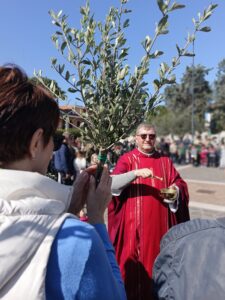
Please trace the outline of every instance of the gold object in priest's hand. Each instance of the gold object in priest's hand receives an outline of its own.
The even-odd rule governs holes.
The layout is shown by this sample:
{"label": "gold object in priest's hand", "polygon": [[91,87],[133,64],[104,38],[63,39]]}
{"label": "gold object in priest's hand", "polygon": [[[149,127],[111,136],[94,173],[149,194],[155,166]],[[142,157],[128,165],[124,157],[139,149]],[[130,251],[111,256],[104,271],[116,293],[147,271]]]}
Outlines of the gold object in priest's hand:
{"label": "gold object in priest's hand", "polygon": [[170,201],[175,201],[177,196],[177,190],[172,188],[164,188],[160,189],[160,196],[165,199],[172,200]]}

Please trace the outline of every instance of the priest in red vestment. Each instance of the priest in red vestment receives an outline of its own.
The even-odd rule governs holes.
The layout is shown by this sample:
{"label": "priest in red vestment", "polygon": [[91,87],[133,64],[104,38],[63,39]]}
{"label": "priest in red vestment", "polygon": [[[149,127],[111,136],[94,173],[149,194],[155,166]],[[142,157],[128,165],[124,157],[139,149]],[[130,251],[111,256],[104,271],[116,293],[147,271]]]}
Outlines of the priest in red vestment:
{"label": "priest in red vestment", "polygon": [[[160,241],[162,237],[168,230],[173,225],[189,220],[188,202],[189,198],[187,186],[174,167],[172,162],[169,157],[162,156],[155,150],[156,130],[154,126],[146,123],[141,123],[136,130],[136,142],[137,148],[121,156],[117,163],[112,176],[120,179],[116,187],[112,186],[114,196],[108,207],[108,226],[109,234],[115,248],[117,258],[125,284],[128,300],[149,300],[154,299],[153,291],[152,272],[153,263],[160,250]],[[176,190],[176,200],[172,202],[167,199],[163,199],[160,193],[160,189],[171,187]],[[115,176],[118,174],[123,174],[125,175]]]}

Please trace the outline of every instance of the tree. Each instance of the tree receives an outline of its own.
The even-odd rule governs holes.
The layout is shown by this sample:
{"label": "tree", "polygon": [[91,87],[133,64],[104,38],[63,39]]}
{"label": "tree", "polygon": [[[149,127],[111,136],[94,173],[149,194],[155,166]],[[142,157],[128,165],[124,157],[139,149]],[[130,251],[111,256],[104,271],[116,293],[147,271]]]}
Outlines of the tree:
{"label": "tree", "polygon": [[146,120],[148,122],[152,124],[157,126],[157,133],[160,137],[161,135],[163,136],[169,134],[172,129],[173,121],[171,121],[171,116],[173,115],[169,109],[164,105],[160,105],[156,107],[147,115]]}
{"label": "tree", "polygon": [[190,131],[190,116],[188,110],[183,111],[182,114],[177,114],[172,111],[165,106],[158,106],[153,110],[157,112],[149,115],[151,116],[148,116],[147,121],[148,121],[157,126],[157,133],[159,136],[163,136],[171,134],[182,135]]}
{"label": "tree", "polygon": [[223,59],[220,63],[219,61],[218,68],[217,77],[214,83],[214,101],[210,106],[210,111],[212,112],[211,127],[211,132],[213,133],[217,133],[223,130],[225,130],[225,121],[224,123],[225,117],[225,59]]}
{"label": "tree", "polygon": [[66,100],[67,98],[66,92],[61,89],[56,81],[51,79],[47,77],[42,77],[40,72],[38,78],[36,77],[32,77],[31,80],[36,83],[40,83],[45,87],[47,87],[50,91],[50,92],[54,94],[57,99],[59,98],[63,100]]}
{"label": "tree", "polygon": [[50,13],[53,23],[58,28],[52,39],[61,55],[66,59],[66,63],[60,63],[56,58],[52,58],[52,66],[67,83],[69,92],[85,105],[86,111],[82,116],[84,121],[81,128],[84,138],[95,145],[101,151],[109,149],[114,143],[128,135],[145,117],[147,112],[151,111],[161,100],[160,92],[162,87],[175,82],[174,70],[179,64],[182,56],[194,56],[188,50],[189,45],[193,42],[198,31],[206,32],[210,31],[210,27],[202,27],[203,23],[210,17],[217,5],[211,4],[202,14],[198,13],[198,20],[193,19],[194,27],[193,32],[188,35],[184,47],[177,46],[177,55],[173,58],[170,65],[162,62],[158,71],[160,77],[153,80],[154,91],[151,95],[148,85],[144,78],[149,71],[149,61],[162,56],[163,52],[159,50],[153,50],[156,41],[160,35],[168,34],[168,22],[169,16],[173,11],[184,7],[184,5],[168,0],[157,0],[158,6],[162,16],[156,25],[154,37],[147,36],[142,44],[145,54],[140,63],[132,73],[127,62],[129,50],[124,32],[129,25],[129,20],[127,16],[131,11],[125,7],[128,0],[121,0],[120,8],[111,7],[104,22],[96,22],[90,11],[89,1],[80,9],[81,17],[81,30],[69,26],[66,15],[62,11],[55,13],[52,9]]}
{"label": "tree", "polygon": [[210,101],[212,93],[209,83],[205,78],[210,70],[200,65],[195,66],[187,67],[180,84],[176,84],[166,88],[164,94],[165,102],[167,107],[173,114],[173,119],[177,126],[172,126],[173,128],[177,127],[174,132],[175,133],[183,134],[190,131],[191,125],[191,120],[192,110],[194,107],[194,124],[195,130],[202,132],[204,130],[205,122],[205,114],[208,110],[209,101]]}

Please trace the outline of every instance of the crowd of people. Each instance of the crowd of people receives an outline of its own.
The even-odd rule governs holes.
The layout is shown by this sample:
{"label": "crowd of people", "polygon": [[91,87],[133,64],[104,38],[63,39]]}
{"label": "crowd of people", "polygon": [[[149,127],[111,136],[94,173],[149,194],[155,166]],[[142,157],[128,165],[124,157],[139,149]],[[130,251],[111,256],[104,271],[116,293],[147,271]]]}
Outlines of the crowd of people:
{"label": "crowd of people", "polygon": [[200,166],[213,167],[219,167],[224,168],[225,166],[224,162],[225,157],[224,151],[225,139],[221,139],[219,142],[215,139],[208,138],[203,140],[200,135],[193,141],[189,138],[181,138],[177,140],[161,138],[158,143],[158,147],[160,151],[171,158],[174,163],[181,165],[187,164],[191,164],[196,167]]}
{"label": "crowd of people", "polygon": [[[189,197],[187,185],[175,168],[174,163],[192,163],[198,165],[193,159],[194,155],[207,166],[216,166],[213,144],[205,145],[206,149],[201,145],[201,151],[194,151],[195,143],[188,143],[184,140],[176,142],[157,137],[156,127],[147,123],[141,123],[136,129],[133,139],[116,144],[108,154],[106,163],[97,185],[95,176],[99,154],[66,131],[56,142],[55,136],[59,120],[59,107],[53,96],[40,85],[30,81],[25,72],[15,65],[0,66],[0,265],[0,298],[4,300],[24,299],[37,300],[97,300],[110,299],[114,300],[165,299],[185,300],[224,299],[224,263],[225,241],[224,236],[225,218],[217,220],[189,220]],[[82,222],[78,217],[85,206],[89,222]],[[224,159],[224,143],[222,140],[219,159],[221,165]],[[179,160],[179,151],[185,145],[184,157]],[[108,229],[105,223],[105,212],[108,207]],[[51,171],[55,180],[45,175]],[[193,274],[198,276],[197,281],[193,283]],[[170,198],[168,190],[173,194]]]}
{"label": "crowd of people", "polygon": [[[186,136],[175,139],[170,138],[172,137],[158,137],[156,141],[155,147],[157,151],[166,156],[170,157],[174,164],[179,165],[191,164],[196,167],[202,166],[209,167],[214,167],[225,168],[225,138],[221,138],[220,140],[208,138],[209,139],[202,139],[199,135],[193,143],[190,136],[184,137]],[[121,155],[135,148],[135,142],[134,137],[130,137],[129,141],[127,140],[122,141],[116,144],[113,149],[111,149],[108,155],[108,162],[110,167],[113,168]]]}
{"label": "crowd of people", "polygon": [[[196,167],[204,166],[205,167],[214,167],[225,168],[225,137],[220,140],[210,138],[202,139],[200,135],[196,137],[193,143],[190,134],[183,137],[174,139],[170,137],[157,137],[155,145],[156,150],[165,156],[169,157],[175,165],[180,165],[191,164]],[[54,155],[49,166],[49,173],[54,174],[56,178],[59,178],[59,182],[71,184],[78,174],[87,167],[98,162],[98,152],[91,147],[91,145],[83,143],[80,137],[77,137],[67,132],[64,132],[61,137],[61,148],[54,152]],[[112,172],[120,156],[127,152],[132,151],[135,147],[135,137],[131,136],[130,138],[116,143],[108,152],[106,162],[111,173]]]}

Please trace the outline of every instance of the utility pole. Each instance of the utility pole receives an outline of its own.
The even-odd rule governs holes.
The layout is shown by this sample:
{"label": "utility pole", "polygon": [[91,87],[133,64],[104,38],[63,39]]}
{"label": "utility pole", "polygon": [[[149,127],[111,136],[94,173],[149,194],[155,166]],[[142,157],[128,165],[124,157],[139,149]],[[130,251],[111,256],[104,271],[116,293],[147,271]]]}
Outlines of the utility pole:
{"label": "utility pole", "polygon": [[[192,71],[191,75],[192,73],[191,88],[191,94],[192,106],[191,123],[192,143],[194,140],[195,129],[194,114],[194,104],[195,100],[194,89],[194,72],[195,62],[194,57],[196,56],[193,56],[192,59]],[[192,53],[195,54],[194,40],[193,40],[192,44],[193,50],[192,48]]]}

